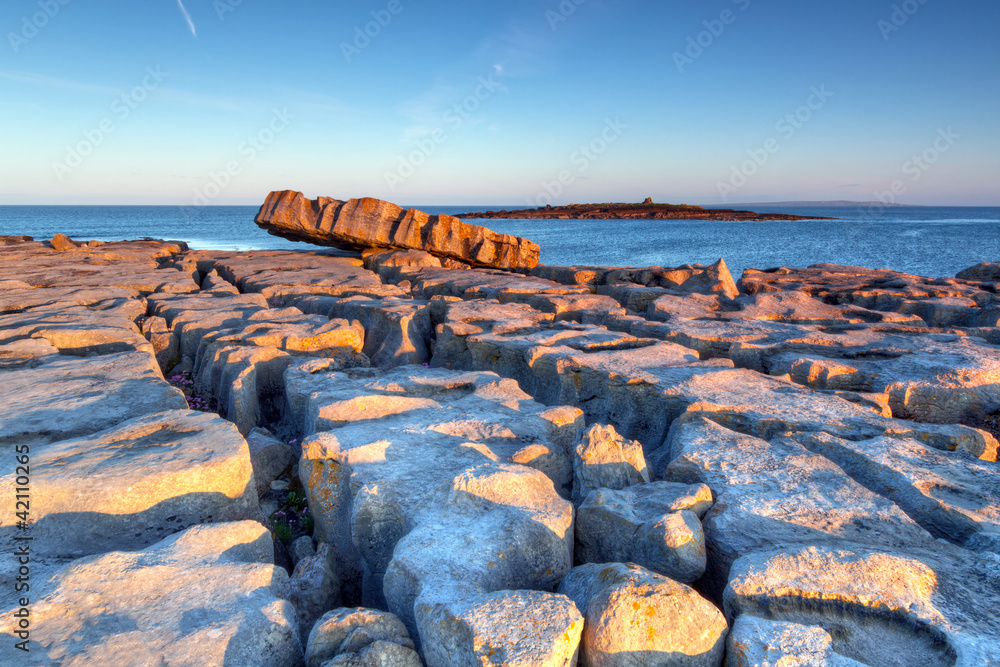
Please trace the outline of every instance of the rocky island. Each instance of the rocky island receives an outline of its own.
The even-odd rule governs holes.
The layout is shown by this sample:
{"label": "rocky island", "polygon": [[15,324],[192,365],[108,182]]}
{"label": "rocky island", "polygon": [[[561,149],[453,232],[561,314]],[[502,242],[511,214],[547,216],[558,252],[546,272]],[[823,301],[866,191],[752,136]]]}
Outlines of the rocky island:
{"label": "rocky island", "polygon": [[170,241],[87,242],[65,238],[0,237],[0,436],[3,446],[0,583],[4,591],[0,664],[288,666],[594,665],[964,667],[1000,665],[1000,473],[997,464],[1000,399],[1000,264],[982,264],[950,277],[922,277],[881,269],[831,265],[750,269],[736,282],[722,260],[708,267],[538,266],[534,243],[374,200],[308,200],[298,193],[272,193],[256,222],[284,236],[336,247],[284,251],[208,252]]}
{"label": "rocky island", "polygon": [[806,216],[772,213],[757,213],[750,211],[727,209],[707,209],[700,206],[688,205],[654,204],[651,198],[647,198],[642,204],[626,203],[574,204],[562,206],[547,206],[528,209],[473,212],[458,214],[457,218],[480,219],[646,219],[654,220],[675,219],[717,221],[817,220],[828,220],[833,218]]}

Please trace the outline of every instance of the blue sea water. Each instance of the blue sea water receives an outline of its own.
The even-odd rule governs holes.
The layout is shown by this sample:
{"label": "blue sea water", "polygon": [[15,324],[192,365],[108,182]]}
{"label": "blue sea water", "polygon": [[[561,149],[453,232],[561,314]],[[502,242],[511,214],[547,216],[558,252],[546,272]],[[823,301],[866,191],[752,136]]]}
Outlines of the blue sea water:
{"label": "blue sea water", "polygon": [[[838,218],[834,220],[802,221],[728,222],[667,220],[472,220],[500,232],[526,237],[540,244],[542,263],[563,265],[674,266],[686,263],[711,263],[723,257],[736,277],[746,268],[801,267],[821,262],[892,269],[932,277],[949,276],[979,262],[1000,261],[1000,207],[830,207],[758,207],[754,210]],[[60,232],[77,239],[119,240],[146,237],[182,240],[199,249],[307,249],[306,245],[271,236],[253,224],[257,207],[207,207],[194,210],[167,206],[0,206],[0,235],[30,235],[45,240]],[[431,213],[459,213],[491,207],[416,206]]]}

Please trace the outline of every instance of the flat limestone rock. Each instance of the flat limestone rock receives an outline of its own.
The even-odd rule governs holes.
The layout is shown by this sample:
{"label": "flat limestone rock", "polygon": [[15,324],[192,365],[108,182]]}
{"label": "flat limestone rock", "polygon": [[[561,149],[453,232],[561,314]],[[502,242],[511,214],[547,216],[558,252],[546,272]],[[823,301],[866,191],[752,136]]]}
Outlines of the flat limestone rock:
{"label": "flat limestone rock", "polygon": [[[76,439],[32,447],[31,502],[33,549],[50,556],[77,557],[121,549],[140,549],[193,524],[257,518],[259,512],[247,445],[233,425],[215,415],[180,410],[149,415],[125,422],[109,430]],[[0,479],[4,497],[14,503],[15,476],[13,469]],[[10,519],[0,529],[5,544],[17,530]]]}
{"label": "flat limestone rock", "polygon": [[289,191],[276,192],[269,195],[255,219],[258,225],[273,234],[294,240],[352,249],[380,248],[425,250],[433,255],[457,260],[478,266],[518,270],[529,270],[538,264],[539,247],[526,239],[495,233],[483,227],[467,224],[456,218],[445,215],[433,216],[413,209],[405,210],[389,202],[368,198],[343,201],[329,198],[307,199],[300,193]]}
{"label": "flat limestone rock", "polygon": [[5,392],[5,399],[0,405],[0,443],[41,444],[92,434],[133,418],[166,410],[185,410],[188,406],[182,393],[165,382],[153,356],[143,352],[124,352],[108,355],[84,358],[49,355],[39,366],[2,371],[0,376]]}
{"label": "flat limestone rock", "polygon": [[910,439],[880,438],[856,442],[844,440],[827,434],[804,434],[797,438],[803,445],[835,462],[861,484],[890,499],[935,536],[974,549],[986,549],[1000,554],[1000,473],[995,465],[978,460],[966,451],[943,452]]}
{"label": "flat limestone rock", "polygon": [[[767,439],[785,432],[806,431],[825,432],[848,439],[859,440],[890,434],[894,437],[912,437],[942,450],[966,449],[976,456],[988,460],[996,460],[998,441],[987,432],[960,425],[924,424],[882,417],[868,408],[837,396],[815,392],[788,381],[742,369],[718,369],[713,373],[704,372],[681,377],[672,383],[663,383],[663,401],[670,417],[702,415],[730,429]],[[673,371],[679,375],[679,369],[665,369],[664,376]]]}
{"label": "flat limestone rock", "polygon": [[427,301],[394,298],[376,299],[360,296],[338,299],[310,296],[296,299],[296,306],[305,312],[318,313],[328,317],[360,322],[364,328],[364,346],[362,350],[374,366],[384,369],[402,365],[427,363],[430,359],[431,353],[429,348],[434,328],[431,317],[431,307]]}
{"label": "flat limestone rock", "polygon": [[993,612],[998,600],[997,561],[978,563],[963,550],[942,548],[940,555],[923,552],[908,554],[877,549],[861,550],[848,546],[831,545],[755,553],[736,561],[723,600],[728,618],[746,614],[774,620],[821,627],[831,634],[833,651],[874,667],[998,665],[997,620]]}
{"label": "flat limestone rock", "polygon": [[138,552],[114,552],[73,561],[44,578],[31,577],[31,654],[15,649],[16,606],[5,607],[0,627],[7,640],[0,645],[0,664],[19,665],[30,655],[30,664],[42,667],[85,667],[89,665],[165,665],[188,667],[211,665],[234,667],[296,667],[303,660],[295,613],[288,599],[288,575],[274,564],[271,536],[261,524],[247,521],[190,528]]}
{"label": "flat limestone rock", "polygon": [[580,664],[596,667],[611,667],[619,665],[682,665],[694,667],[717,667],[722,663],[728,626],[722,613],[690,587],[653,573],[633,564],[610,563],[583,565],[573,569],[561,583],[558,590],[575,602],[585,618]]}
{"label": "flat limestone rock", "polygon": [[727,667],[865,667],[864,663],[840,655],[833,650],[831,634],[819,627],[786,622],[771,621],[747,615],[741,615],[735,621],[727,639]]}
{"label": "flat limestone rock", "polygon": [[737,558],[760,550],[790,548],[794,545],[853,542],[871,547],[900,548],[924,547],[934,544],[932,537],[892,502],[868,490],[827,459],[808,451],[801,444],[786,438],[765,440],[729,430],[707,419],[685,418],[673,429],[669,443],[673,460],[666,469],[665,478],[682,483],[703,483],[712,489],[716,502],[703,521],[708,557],[707,585],[715,593],[720,593],[728,578],[728,569]]}
{"label": "flat limestone rock", "polygon": [[788,351],[771,357],[768,371],[776,375],[788,373],[794,381],[818,389],[844,389],[886,394],[894,416],[929,423],[967,423],[977,415],[989,414],[1000,410],[1000,348],[970,337],[942,334],[930,334],[895,345],[890,337],[882,346],[882,355],[872,354],[842,355]]}

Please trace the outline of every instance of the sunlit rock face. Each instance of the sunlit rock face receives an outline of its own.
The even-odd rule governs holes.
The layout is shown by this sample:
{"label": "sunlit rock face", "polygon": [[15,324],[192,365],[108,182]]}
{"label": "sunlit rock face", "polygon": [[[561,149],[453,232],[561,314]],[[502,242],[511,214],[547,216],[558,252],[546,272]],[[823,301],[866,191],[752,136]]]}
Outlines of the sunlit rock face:
{"label": "sunlit rock face", "polygon": [[311,201],[297,191],[271,192],[256,217],[257,224],[273,234],[294,240],[355,250],[373,248],[422,250],[434,255],[482,267],[519,270],[529,270],[538,264],[539,246],[526,239],[495,233],[486,228],[468,224],[449,215],[430,215],[414,209],[405,210],[389,202],[368,198],[343,201],[322,197]]}

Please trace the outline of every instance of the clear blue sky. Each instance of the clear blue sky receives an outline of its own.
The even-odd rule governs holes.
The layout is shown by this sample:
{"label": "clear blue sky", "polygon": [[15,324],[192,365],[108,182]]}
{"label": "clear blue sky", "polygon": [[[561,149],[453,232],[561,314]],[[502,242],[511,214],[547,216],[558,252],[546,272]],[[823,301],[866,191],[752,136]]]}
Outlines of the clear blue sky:
{"label": "clear blue sky", "polygon": [[716,0],[711,2],[606,0],[437,2],[422,0],[317,1],[195,0],[5,0],[0,11],[0,203],[259,204],[270,189],[298,189],[311,196],[376,196],[407,204],[520,204],[553,202],[642,200],[709,204],[800,199],[872,200],[896,184],[898,201],[915,204],[1000,205],[1000,4],[983,0],[886,1]]}

